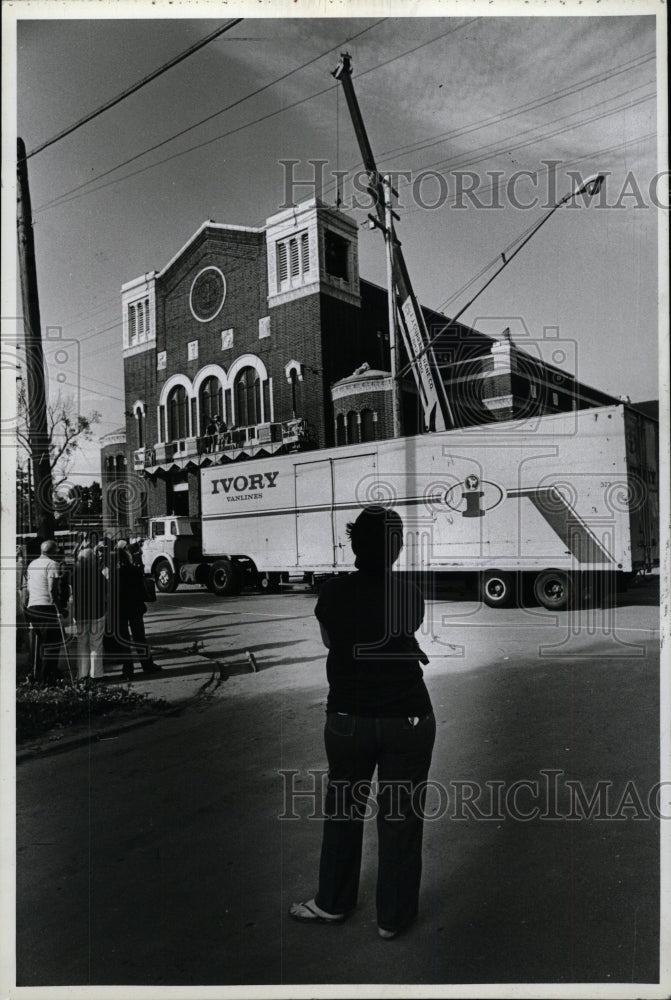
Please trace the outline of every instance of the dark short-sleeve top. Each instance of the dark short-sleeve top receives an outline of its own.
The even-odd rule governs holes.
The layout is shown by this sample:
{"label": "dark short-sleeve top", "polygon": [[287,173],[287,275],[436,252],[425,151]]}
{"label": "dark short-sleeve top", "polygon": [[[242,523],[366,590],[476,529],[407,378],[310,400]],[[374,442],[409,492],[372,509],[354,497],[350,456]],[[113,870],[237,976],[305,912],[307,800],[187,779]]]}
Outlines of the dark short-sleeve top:
{"label": "dark short-sleeve top", "polygon": [[421,651],[414,636],[424,618],[424,602],[421,592],[403,573],[371,573],[359,571],[329,579],[323,586],[315,610],[316,617],[326,630],[331,644],[327,659],[327,676],[329,687],[326,712],[342,712],[371,717],[423,716],[432,710],[420,663]]}
{"label": "dark short-sleeve top", "polygon": [[74,568],[73,579],[74,617],[79,621],[92,621],[105,617],[107,594],[107,582],[101,570],[98,560],[90,550],[84,550],[76,559]]}
{"label": "dark short-sleeve top", "polygon": [[144,584],[144,574],[136,565],[122,561],[118,567],[119,605],[120,615],[126,619],[143,615],[146,611]]}

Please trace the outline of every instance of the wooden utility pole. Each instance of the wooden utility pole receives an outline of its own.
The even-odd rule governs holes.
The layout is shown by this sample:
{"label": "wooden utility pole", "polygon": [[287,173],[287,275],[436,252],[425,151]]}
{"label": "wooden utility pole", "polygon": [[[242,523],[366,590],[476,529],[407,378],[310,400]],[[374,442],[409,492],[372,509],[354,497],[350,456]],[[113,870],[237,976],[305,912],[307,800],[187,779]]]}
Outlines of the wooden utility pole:
{"label": "wooden utility pole", "polygon": [[18,179],[17,196],[17,233],[25,344],[28,422],[28,426],[36,510],[37,534],[43,539],[54,538],[54,516],[47,416],[44,359],[42,341],[31,205],[27,171],[25,143],[18,137],[17,144],[17,175]]}
{"label": "wooden utility pole", "polygon": [[390,355],[390,365],[392,384],[392,426],[394,439],[402,436],[401,406],[400,401],[401,387],[398,375],[399,368],[398,359],[396,288],[394,278],[394,247],[395,235],[393,223],[392,196],[392,186],[390,177],[383,178],[385,202],[385,227],[384,231],[387,251],[388,314]]}

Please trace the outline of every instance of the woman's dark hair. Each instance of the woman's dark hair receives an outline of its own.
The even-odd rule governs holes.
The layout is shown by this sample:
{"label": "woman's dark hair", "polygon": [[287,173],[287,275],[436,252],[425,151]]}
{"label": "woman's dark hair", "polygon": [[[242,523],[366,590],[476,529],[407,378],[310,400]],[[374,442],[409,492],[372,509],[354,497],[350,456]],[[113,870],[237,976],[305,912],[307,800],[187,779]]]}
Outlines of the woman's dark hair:
{"label": "woman's dark hair", "polygon": [[346,529],[355,557],[355,565],[358,569],[379,570],[390,569],[398,557],[403,545],[403,522],[399,514],[394,510],[375,505],[364,508],[355,521],[347,524]]}

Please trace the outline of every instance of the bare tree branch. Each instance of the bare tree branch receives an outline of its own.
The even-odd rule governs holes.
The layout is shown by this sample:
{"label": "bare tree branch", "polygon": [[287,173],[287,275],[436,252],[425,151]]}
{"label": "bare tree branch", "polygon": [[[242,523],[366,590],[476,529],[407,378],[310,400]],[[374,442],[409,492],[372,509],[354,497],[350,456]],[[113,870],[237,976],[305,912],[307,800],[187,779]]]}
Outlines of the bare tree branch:
{"label": "bare tree branch", "polygon": [[[63,397],[60,391],[55,399],[47,404],[47,416],[49,461],[54,481],[54,488],[63,483],[75,457],[78,448],[82,442],[92,440],[93,436],[93,426],[100,421],[101,417],[97,410],[86,416],[76,413],[75,402],[71,396]],[[17,392],[19,423],[17,427],[17,439],[30,455],[32,451],[28,432],[27,409],[27,400],[25,386],[21,384]]]}

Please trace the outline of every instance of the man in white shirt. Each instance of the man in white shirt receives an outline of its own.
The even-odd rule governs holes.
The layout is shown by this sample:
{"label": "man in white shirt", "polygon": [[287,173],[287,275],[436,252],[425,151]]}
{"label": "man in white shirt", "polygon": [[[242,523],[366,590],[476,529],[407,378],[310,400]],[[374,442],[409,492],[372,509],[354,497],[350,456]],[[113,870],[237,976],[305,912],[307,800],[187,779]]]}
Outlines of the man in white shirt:
{"label": "man in white shirt", "polygon": [[38,641],[35,645],[34,673],[38,680],[47,681],[58,677],[58,661],[61,643],[61,630],[59,622],[59,590],[61,582],[61,566],[55,557],[59,550],[55,541],[47,540],[41,544],[41,555],[30,563],[27,569],[27,585],[28,597],[26,609],[26,617],[36,631]]}

